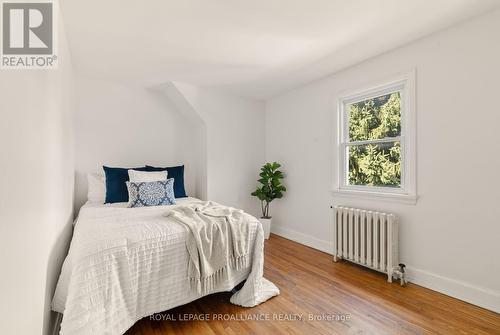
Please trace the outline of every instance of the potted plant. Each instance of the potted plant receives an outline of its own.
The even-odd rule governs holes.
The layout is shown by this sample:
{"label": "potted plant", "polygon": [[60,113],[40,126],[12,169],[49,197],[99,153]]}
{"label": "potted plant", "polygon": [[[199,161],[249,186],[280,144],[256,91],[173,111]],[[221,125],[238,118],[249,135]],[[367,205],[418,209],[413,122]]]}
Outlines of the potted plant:
{"label": "potted plant", "polygon": [[267,163],[262,166],[259,180],[258,181],[261,185],[250,195],[256,196],[261,202],[262,217],[259,219],[262,225],[265,233],[265,238],[268,239],[270,234],[271,222],[272,218],[269,213],[269,207],[271,202],[276,199],[282,198],[286,188],[281,184],[281,180],[284,178],[284,174],[279,169],[281,165],[276,162],[272,163]]}

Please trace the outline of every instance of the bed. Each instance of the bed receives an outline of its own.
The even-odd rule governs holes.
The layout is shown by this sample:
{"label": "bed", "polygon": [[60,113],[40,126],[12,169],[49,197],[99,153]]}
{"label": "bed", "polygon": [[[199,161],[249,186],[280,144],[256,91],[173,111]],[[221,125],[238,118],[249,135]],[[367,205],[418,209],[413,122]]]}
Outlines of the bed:
{"label": "bed", "polygon": [[231,290],[240,283],[246,280],[242,289],[231,297],[231,302],[242,306],[249,307],[256,305],[280,293],[278,289],[263,277],[263,232],[259,221],[250,215],[246,214],[249,238],[252,244],[249,264],[237,270],[229,267],[227,276],[208,292],[201,293],[191,288],[188,282],[187,274],[189,255],[186,247],[187,229],[178,222],[164,215],[168,208],[197,204],[203,201],[190,197],[177,199],[177,205],[135,208],[128,208],[126,203],[106,204],[88,202],[82,207],[75,225],[73,237],[68,255],[63,265],[52,303],[52,310],[63,314],[60,334],[109,334],[113,335],[122,334],[138,320],[146,316],[167,310],[193,301],[204,295]]}

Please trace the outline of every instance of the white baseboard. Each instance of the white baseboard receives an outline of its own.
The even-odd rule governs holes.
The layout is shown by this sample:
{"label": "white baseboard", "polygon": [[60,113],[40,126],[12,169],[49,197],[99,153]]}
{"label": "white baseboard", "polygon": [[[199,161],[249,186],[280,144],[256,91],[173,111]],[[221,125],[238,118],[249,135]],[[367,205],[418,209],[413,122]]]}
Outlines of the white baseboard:
{"label": "white baseboard", "polygon": [[408,266],[407,269],[408,280],[416,284],[458,299],[481,307],[495,312],[500,314],[500,293],[464,282],[419,269]]}
{"label": "white baseboard", "polygon": [[[439,275],[407,265],[408,280],[416,284],[458,299],[484,308],[495,312],[500,313],[500,293],[472,285],[468,283],[460,281]],[[271,231],[275,234],[318,250],[331,254],[333,253],[333,246],[331,241],[324,240],[281,226],[273,224]]]}
{"label": "white baseboard", "polygon": [[299,243],[321,251],[331,254],[333,254],[333,243],[330,241],[318,239],[318,238],[289,229],[282,226],[276,225],[273,222],[271,230],[274,234],[281,236],[285,238]]}

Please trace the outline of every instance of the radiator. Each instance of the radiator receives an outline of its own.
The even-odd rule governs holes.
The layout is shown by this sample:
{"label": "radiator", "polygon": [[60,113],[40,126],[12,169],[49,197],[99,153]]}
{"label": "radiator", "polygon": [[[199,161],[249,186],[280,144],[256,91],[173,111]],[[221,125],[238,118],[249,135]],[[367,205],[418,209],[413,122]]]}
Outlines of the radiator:
{"label": "radiator", "polygon": [[380,272],[386,273],[388,277],[388,282],[392,282],[393,273],[398,272],[399,267],[398,242],[398,224],[397,217],[392,214],[361,209],[338,206],[334,206],[334,261],[336,262],[340,258],[350,261]]}

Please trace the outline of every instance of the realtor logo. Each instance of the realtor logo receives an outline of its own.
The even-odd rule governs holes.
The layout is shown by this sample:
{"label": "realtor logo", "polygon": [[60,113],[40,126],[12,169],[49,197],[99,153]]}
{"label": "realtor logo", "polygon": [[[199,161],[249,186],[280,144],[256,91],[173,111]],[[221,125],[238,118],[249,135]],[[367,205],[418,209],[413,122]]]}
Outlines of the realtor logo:
{"label": "realtor logo", "polygon": [[2,2],[2,43],[1,68],[30,69],[41,69],[54,68],[57,64],[57,57],[54,53],[55,48],[54,29],[54,14],[52,2],[33,2],[29,3],[9,2]]}

